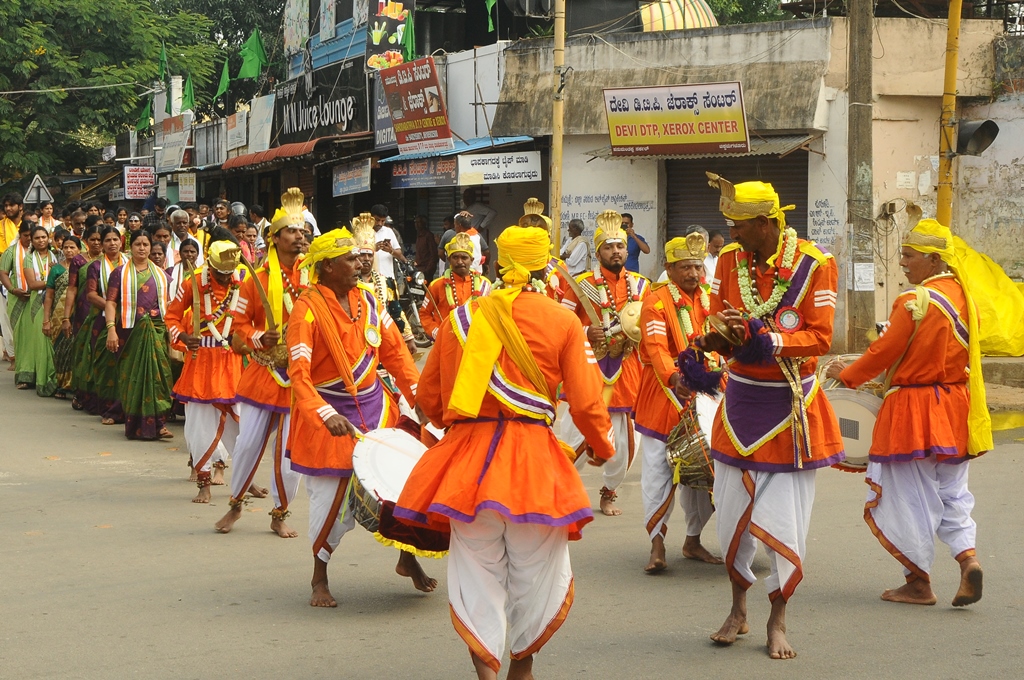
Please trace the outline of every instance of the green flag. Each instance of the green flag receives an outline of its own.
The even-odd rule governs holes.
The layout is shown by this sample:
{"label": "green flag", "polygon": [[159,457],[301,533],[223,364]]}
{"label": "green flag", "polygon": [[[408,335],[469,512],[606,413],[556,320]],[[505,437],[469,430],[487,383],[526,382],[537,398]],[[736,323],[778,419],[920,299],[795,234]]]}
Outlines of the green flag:
{"label": "green flag", "polygon": [[142,111],[136,126],[136,131],[143,131],[149,129],[151,122],[150,123],[152,112],[152,97],[147,97],[145,106]]}
{"label": "green flag", "polygon": [[225,58],[225,60],[222,71],[217,91],[214,98],[215,100],[220,97],[228,91],[230,80],[228,64],[229,59]]}
{"label": "green flag", "polygon": [[241,47],[240,52],[243,62],[239,72],[235,79],[258,78],[263,68],[269,64],[260,33],[257,28]]}
{"label": "green flag", "polygon": [[170,76],[169,71],[165,46],[162,41],[161,48],[158,78],[164,84],[165,90],[165,113],[170,115],[172,111],[172,106],[171,91],[169,79]]}
{"label": "green flag", "polygon": [[167,61],[167,57],[164,43],[162,41],[161,46],[161,50],[159,62],[159,68],[158,79],[163,83],[166,79],[168,74]]}
{"label": "green flag", "polygon": [[493,21],[493,14],[496,2],[496,0],[485,0],[485,4],[488,14],[488,32],[495,32],[495,27]]}
{"label": "green flag", "polygon": [[192,78],[190,74],[189,74],[184,85],[181,108],[182,111],[193,111],[195,108],[195,97]]}
{"label": "green flag", "polygon": [[414,61],[416,58],[415,32],[412,12],[411,11],[405,21],[402,38],[402,49],[404,61],[407,62]]}

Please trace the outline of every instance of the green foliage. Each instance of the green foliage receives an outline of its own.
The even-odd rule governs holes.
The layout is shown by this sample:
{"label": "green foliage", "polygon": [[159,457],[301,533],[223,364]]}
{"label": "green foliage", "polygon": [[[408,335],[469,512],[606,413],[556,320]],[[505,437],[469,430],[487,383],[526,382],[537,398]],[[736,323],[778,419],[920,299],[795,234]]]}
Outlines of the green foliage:
{"label": "green foliage", "polygon": [[716,17],[720,25],[764,22],[791,19],[792,15],[779,9],[780,0],[706,0]]}
{"label": "green foliage", "polygon": [[[0,182],[31,173],[56,173],[98,161],[97,139],[112,143],[114,134],[135,125],[144,102],[139,97],[157,77],[161,41],[166,43],[171,74],[191,73],[198,84],[213,81],[216,47],[206,40],[212,24],[205,16],[181,10],[160,16],[148,2],[136,0],[5,0],[0,3],[0,85],[0,173]],[[120,83],[135,84],[105,89],[69,90],[36,94],[11,91],[108,85]]]}

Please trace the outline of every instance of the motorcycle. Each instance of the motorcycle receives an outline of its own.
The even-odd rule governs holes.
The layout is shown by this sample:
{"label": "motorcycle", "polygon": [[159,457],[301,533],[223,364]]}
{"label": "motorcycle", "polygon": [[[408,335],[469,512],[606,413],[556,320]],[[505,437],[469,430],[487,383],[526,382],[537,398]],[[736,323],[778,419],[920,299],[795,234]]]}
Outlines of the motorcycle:
{"label": "motorcycle", "polygon": [[405,312],[407,318],[412,325],[416,345],[422,349],[430,346],[434,343],[425,333],[419,321],[418,310],[422,305],[427,293],[428,282],[422,272],[415,267],[415,263],[410,261],[403,262],[396,260],[395,264],[398,293],[398,301]]}

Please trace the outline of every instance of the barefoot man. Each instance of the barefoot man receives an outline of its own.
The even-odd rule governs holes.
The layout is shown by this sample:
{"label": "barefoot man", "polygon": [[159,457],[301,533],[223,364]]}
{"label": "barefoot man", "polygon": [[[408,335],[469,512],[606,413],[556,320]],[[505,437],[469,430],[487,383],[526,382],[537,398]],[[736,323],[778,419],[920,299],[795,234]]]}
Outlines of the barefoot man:
{"label": "barefoot man", "polygon": [[[240,291],[245,272],[240,266],[240,249],[233,242],[221,240],[212,243],[204,266],[194,272],[195,284],[181,286],[177,296],[168,307],[166,322],[172,343],[182,343],[186,349],[182,372],[174,387],[172,396],[185,405],[185,436],[199,491],[193,503],[210,503],[211,463],[216,459],[223,470],[223,458],[231,454],[238,434],[237,388],[241,374],[241,357],[230,348],[230,341],[234,317],[251,303],[242,297]],[[184,323],[187,311],[191,322]],[[192,322],[198,316],[199,324]]]}
{"label": "barefoot man", "polygon": [[[566,286],[561,304],[578,316],[596,356],[605,387],[606,401],[616,435],[616,455],[603,466],[603,486],[600,490],[600,509],[605,516],[619,516],[622,510],[615,506],[616,493],[634,459],[636,449],[632,416],[640,380],[641,369],[635,343],[622,332],[620,314],[627,304],[641,302],[650,291],[650,282],[645,277],[625,269],[627,235],[623,229],[621,215],[612,209],[598,214],[594,242],[598,263],[594,270],[576,277],[579,284],[593,290],[600,303],[586,297],[581,301],[572,288]],[[563,440],[577,452],[576,465],[580,470],[588,458],[591,447],[579,429],[569,419],[563,426]],[[597,318],[601,323],[592,323],[591,318]]]}
{"label": "barefoot man", "polygon": [[586,337],[574,316],[531,286],[547,265],[550,242],[544,229],[509,227],[496,239],[504,288],[456,309],[441,330],[424,368],[420,407],[433,424],[450,428],[442,440],[424,454],[407,481],[393,515],[403,521],[451,533],[448,576],[451,619],[458,634],[467,644],[479,679],[497,679],[508,637],[511,659],[508,677],[514,680],[532,678],[533,657],[563,623],[572,604],[574,591],[568,544],[593,517],[588,496],[566,452],[551,430],[561,382],[573,419],[593,445],[597,465],[613,456],[611,423],[601,397],[601,381]]}
{"label": "barefoot man", "polygon": [[[352,459],[356,433],[395,425],[399,416],[397,399],[382,383],[376,370],[379,362],[386,368],[409,403],[414,406],[418,372],[395,323],[375,297],[373,289],[359,282],[360,266],[352,234],[346,229],[336,229],[315,239],[299,267],[309,270],[310,286],[294,305],[286,335],[290,356],[289,370],[294,397],[287,455],[292,462],[292,469],[304,475],[309,499],[309,532],[314,558],[311,606],[334,607],[338,605],[328,586],[327,564],[343,535],[355,525],[352,512],[345,512],[344,522],[339,521],[344,497],[353,470]],[[431,593],[437,582],[425,574],[413,554],[402,551],[395,571],[410,578],[418,590]]]}
{"label": "barefoot man", "polygon": [[[296,268],[301,243],[304,239],[302,206],[305,198],[297,188],[291,188],[282,197],[283,208],[278,209],[269,228],[269,247],[265,266],[256,271],[256,279],[249,277],[242,285],[241,294],[249,303],[236,319],[235,344],[249,349],[250,363],[243,373],[238,388],[239,433],[233,453],[234,473],[232,477],[228,513],[214,526],[219,533],[228,533],[241,516],[244,495],[247,491],[256,497],[265,497],[268,491],[254,485],[253,480],[267,444],[273,435],[273,456],[271,530],[283,538],[297,537],[298,533],[285,524],[289,504],[297,492],[300,476],[294,471],[284,453],[288,438],[292,392],[287,369],[288,352],[282,341],[293,305],[308,284],[308,270]],[[257,278],[266,294],[275,318],[268,319],[256,285]]]}
{"label": "barefoot man", "polygon": [[[666,243],[664,267],[670,282],[656,289],[644,302],[640,321],[643,334],[639,354],[642,370],[634,415],[638,432],[643,466],[641,480],[647,533],[651,541],[651,556],[645,571],[653,575],[667,567],[664,540],[677,486],[672,469],[666,458],[666,444],[671,433],[680,422],[682,412],[692,396],[676,366],[677,357],[690,346],[694,339],[702,335],[710,304],[708,293],[701,285],[707,245],[703,234],[693,233],[686,237],[677,237]],[[684,486],[680,490],[680,504],[685,514],[687,530],[682,549],[683,557],[713,564],[722,564],[722,560],[708,552],[701,543],[700,534],[714,511],[709,492]]]}
{"label": "barefoot man", "polygon": [[933,538],[937,535],[960,565],[961,581],[952,606],[965,606],[982,599],[982,570],[975,551],[976,524],[971,515],[975,499],[967,487],[969,461],[993,447],[981,365],[977,316],[968,284],[956,268],[958,260],[951,231],[932,219],[921,221],[902,241],[901,268],[914,289],[901,294],[894,303],[888,329],[859,360],[845,367],[837,362],[829,367],[829,375],[854,388],[884,372],[885,397],[874,428],[866,479],[869,489],[863,517],[878,540],[904,567],[906,585],[883,592],[882,600],[932,606],[937,600],[929,580],[935,554]]}
{"label": "barefoot man", "polygon": [[728,325],[740,346],[734,347],[716,332],[705,335],[705,348],[730,354],[728,384],[712,430],[712,454],[716,461],[714,491],[718,532],[732,586],[733,606],[721,629],[710,637],[719,644],[733,644],[737,635],[747,633],[746,592],[756,579],[751,569],[758,539],[764,544],[772,566],[766,582],[772,607],[767,627],[769,657],[789,660],[797,655],[786,640],[785,607],[803,576],[802,563],[813,501],[815,470],[844,460],[842,437],[833,411],[817,384],[815,373],[818,357],[828,351],[832,339],[836,294],[837,268],[833,258],[786,227],[783,207],[772,185],[754,181],[735,185],[709,173],[713,186],[721,188],[720,209],[726,218],[734,244],[722,250],[711,287],[711,312]]}

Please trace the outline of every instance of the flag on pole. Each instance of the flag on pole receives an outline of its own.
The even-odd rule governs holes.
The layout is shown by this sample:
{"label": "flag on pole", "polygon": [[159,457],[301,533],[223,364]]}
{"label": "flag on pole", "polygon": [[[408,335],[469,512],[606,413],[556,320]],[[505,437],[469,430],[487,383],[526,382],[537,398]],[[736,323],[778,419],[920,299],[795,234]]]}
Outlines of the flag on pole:
{"label": "flag on pole", "polygon": [[407,62],[414,61],[416,58],[415,32],[413,21],[413,13],[410,12],[405,21],[405,25],[402,37],[402,49],[404,61]]}
{"label": "flag on pole", "polygon": [[488,32],[495,32],[495,26],[493,20],[493,16],[496,0],[485,0],[485,6],[487,10],[488,14]]}
{"label": "flag on pole", "polygon": [[186,79],[183,90],[181,109],[183,111],[193,111],[195,108],[195,97],[193,83],[191,75],[190,73]]}
{"label": "flag on pole", "polygon": [[230,82],[228,63],[229,59],[225,58],[225,60],[220,78],[219,84],[214,98],[215,100],[227,93]]}
{"label": "flag on pole", "polygon": [[241,47],[240,52],[243,62],[239,72],[235,79],[258,78],[263,68],[267,66],[269,62],[266,54],[261,36],[258,27]]}
{"label": "flag on pole", "polygon": [[152,97],[147,97],[145,106],[141,113],[135,129],[138,131],[143,131],[149,129],[151,122],[150,123],[152,112]]}
{"label": "flag on pole", "polygon": [[169,116],[172,112],[172,102],[169,71],[165,46],[162,41],[159,68],[159,80],[164,84],[165,90],[165,113]]}
{"label": "flag on pole", "polygon": [[167,57],[164,43],[162,41],[161,46],[161,50],[159,62],[159,68],[158,79],[163,83],[167,78],[168,72],[167,63]]}

